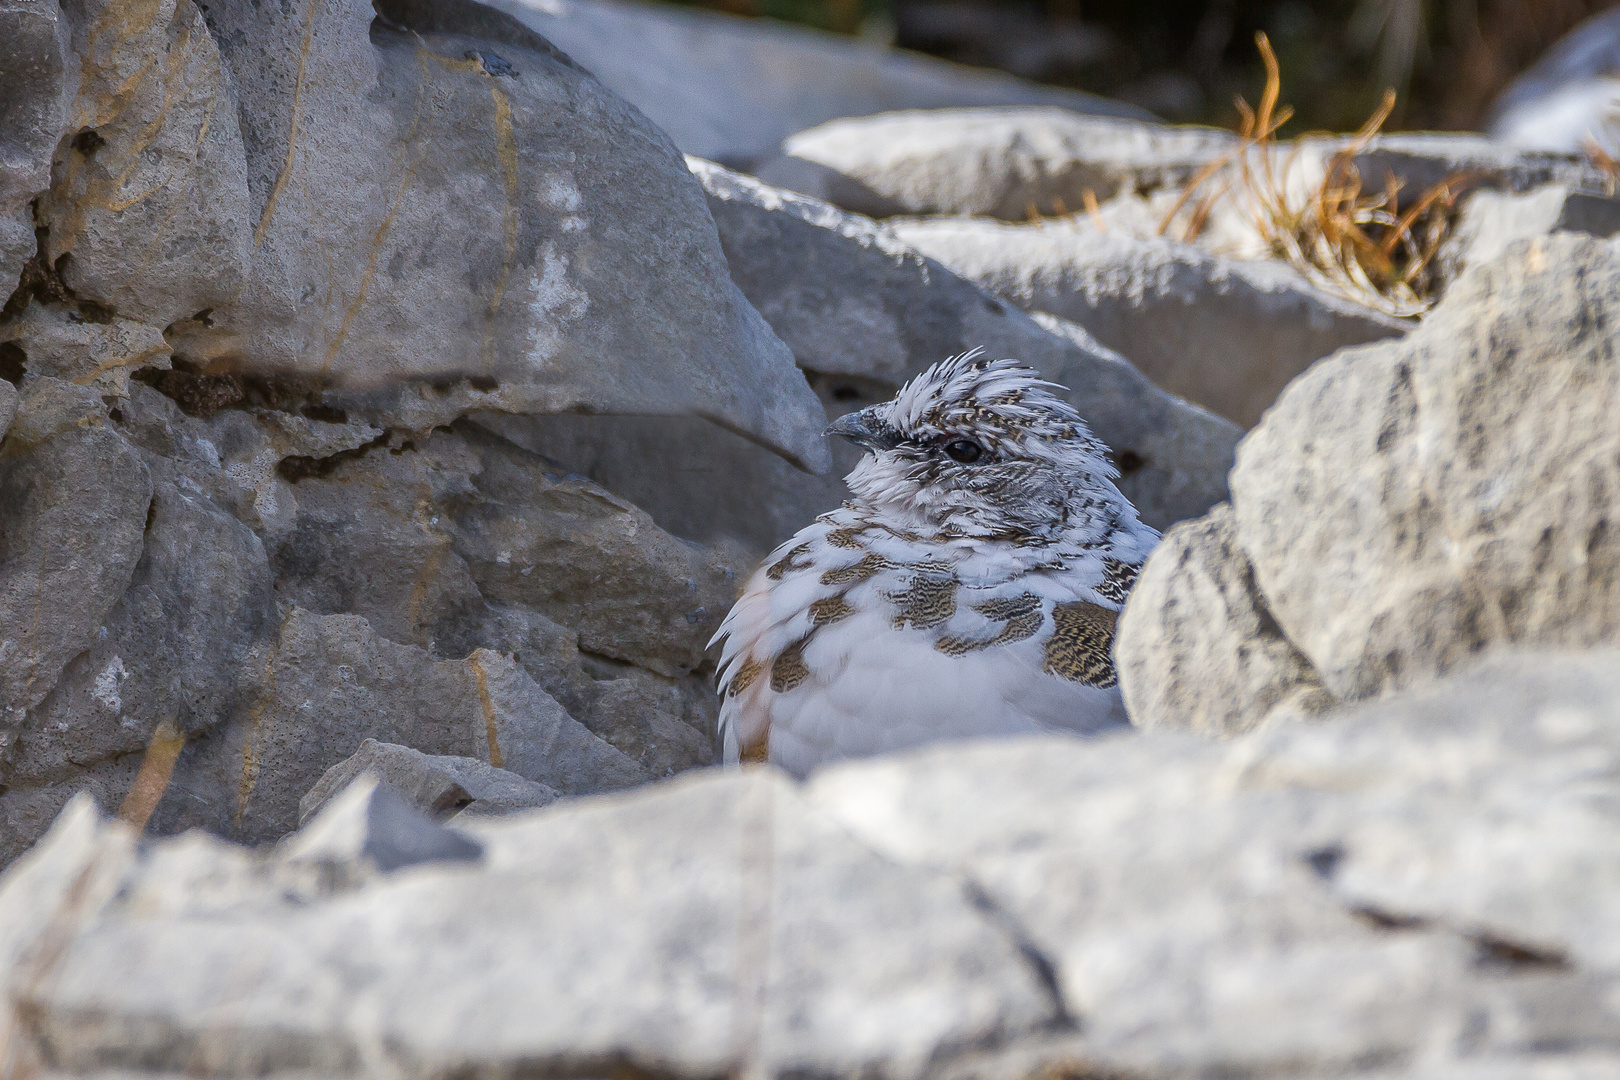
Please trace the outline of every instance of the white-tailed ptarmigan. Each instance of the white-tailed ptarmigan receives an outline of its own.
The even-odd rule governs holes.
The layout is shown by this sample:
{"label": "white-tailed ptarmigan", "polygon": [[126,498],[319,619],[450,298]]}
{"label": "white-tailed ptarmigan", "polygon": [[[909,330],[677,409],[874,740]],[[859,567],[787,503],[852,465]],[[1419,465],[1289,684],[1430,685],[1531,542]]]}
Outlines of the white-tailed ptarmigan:
{"label": "white-tailed ptarmigan", "polygon": [[1159,539],[1114,484],[1118,471],[1075,409],[1051,392],[1060,389],[1015,360],[989,360],[976,351],[941,362],[908,383],[893,400],[846,415],[827,428],[870,451],[846,479],[854,498],[802,530],[770,555],[721,625],[720,726],[726,761],[770,761],[801,777],[822,762],[881,753],[947,739],[1063,730],[1089,734],[1126,722],[1111,655],[1115,618],[1141,564]]}

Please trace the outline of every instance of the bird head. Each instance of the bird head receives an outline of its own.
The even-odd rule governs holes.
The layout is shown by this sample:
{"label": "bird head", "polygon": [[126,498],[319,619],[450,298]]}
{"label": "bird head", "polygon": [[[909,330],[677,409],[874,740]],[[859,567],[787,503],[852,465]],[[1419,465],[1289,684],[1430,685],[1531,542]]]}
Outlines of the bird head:
{"label": "bird head", "polygon": [[839,417],[826,431],[855,441],[869,452],[846,479],[853,493],[907,528],[925,528],[946,536],[1002,538],[1054,537],[1092,522],[1099,525],[1121,505],[1134,518],[1134,512],[1112,482],[1119,476],[1104,446],[1093,436],[1076,410],[1051,391],[1063,389],[1014,359],[991,360],[977,350],[938,363],[906,384],[892,400]]}

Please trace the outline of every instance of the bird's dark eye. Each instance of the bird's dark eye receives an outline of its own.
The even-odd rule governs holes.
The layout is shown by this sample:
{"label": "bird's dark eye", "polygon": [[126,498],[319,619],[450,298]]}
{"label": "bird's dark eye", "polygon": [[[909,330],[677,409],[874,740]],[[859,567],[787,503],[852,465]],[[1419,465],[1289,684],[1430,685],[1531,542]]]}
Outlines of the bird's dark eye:
{"label": "bird's dark eye", "polygon": [[970,464],[979,460],[983,455],[984,451],[977,443],[964,439],[957,439],[946,444],[944,448],[946,454],[953,460],[959,463]]}

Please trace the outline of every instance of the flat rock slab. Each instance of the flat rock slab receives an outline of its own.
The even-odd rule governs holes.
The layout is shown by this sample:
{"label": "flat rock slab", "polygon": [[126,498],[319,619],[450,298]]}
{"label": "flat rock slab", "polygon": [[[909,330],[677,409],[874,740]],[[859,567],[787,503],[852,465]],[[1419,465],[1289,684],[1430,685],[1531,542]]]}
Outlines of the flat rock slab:
{"label": "flat rock slab", "polygon": [[755,169],[762,180],[827,200],[846,209],[878,217],[898,215],[965,215],[1024,221],[1035,215],[1063,215],[1081,210],[1088,194],[1095,200],[1185,184],[1204,167],[1236,150],[1238,139],[1224,130],[1085,115],[1050,107],[910,110],[836,121],[796,134],[784,142],[782,153]]}
{"label": "flat rock slab", "polygon": [[1286,725],[1221,744],[1159,734],[1084,746],[1036,742],[949,749],[833,770],[810,782],[809,800],[901,864],[950,867],[978,884],[1048,961],[1080,1033],[946,1070],[952,1076],[1030,1076],[1055,1061],[1084,1061],[1095,1073],[1167,1078],[1214,1075],[1360,1077],[1368,1060],[1425,1062],[1414,1075],[1465,1075],[1475,1059],[1595,1056],[1615,1069],[1620,971],[1620,839],[1613,799],[1620,749],[1620,652],[1505,657],[1420,693],[1343,713],[1320,725]]}
{"label": "flat rock slab", "polygon": [[1072,219],[1042,226],[1016,225],[963,218],[901,220],[889,223],[903,241],[971,281],[1025,309],[1044,312],[1074,322],[1132,362],[1157,385],[1246,427],[1252,426],[1288,382],[1319,359],[1340,348],[1402,334],[1410,324],[1320,291],[1283,263],[1225,258],[1196,247],[1158,238],[1144,239]]}
{"label": "flat rock slab", "polygon": [[464,813],[472,815],[542,807],[559,799],[558,791],[476,758],[426,754],[412,748],[367,738],[353,755],[328,769],[299,802],[299,827],[303,827],[363,774],[370,775],[393,790],[418,811],[440,820]]}

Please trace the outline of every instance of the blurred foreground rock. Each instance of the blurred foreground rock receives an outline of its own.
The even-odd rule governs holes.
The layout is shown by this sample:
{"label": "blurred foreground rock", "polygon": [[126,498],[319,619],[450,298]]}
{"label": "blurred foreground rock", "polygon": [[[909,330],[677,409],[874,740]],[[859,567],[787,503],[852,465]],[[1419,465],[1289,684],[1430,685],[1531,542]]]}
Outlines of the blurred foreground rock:
{"label": "blurred foreground rock", "polygon": [[1614,812],[1620,763],[1620,653],[1505,655],[1457,679],[1312,725],[1271,729],[1225,745],[1169,734],[1086,742],[1057,738],[958,747],[829,770],[801,789],[771,770],[701,774],[640,791],[446,828],[365,779],[278,847],[251,852],[200,833],[146,843],[83,800],[68,807],[45,842],[0,879],[0,980],[17,1009],[4,1012],[11,1067],[86,1076],[138,1054],[146,1070],[215,1077],[314,1069],[334,1077],[562,1067],[589,1061],[695,1079],[750,1068],[759,1075],[1028,1076],[1073,1069],[1150,1078],[1220,1075],[1345,1077],[1603,1075],[1620,1066],[1620,834]]}
{"label": "blurred foreground rock", "polygon": [[[1297,379],[1240,447],[1232,477],[1232,511],[1174,533],[1145,567],[1116,639],[1122,686],[1139,724],[1241,731],[1303,686],[1318,684],[1336,701],[1374,698],[1457,668],[1488,650],[1504,647],[1589,648],[1620,643],[1620,430],[1612,421],[1620,402],[1615,331],[1606,314],[1620,293],[1620,251],[1588,236],[1560,233],[1512,245],[1497,260],[1471,267],[1416,332],[1401,341],[1342,351]],[[1196,540],[1200,528],[1220,541]]]}

